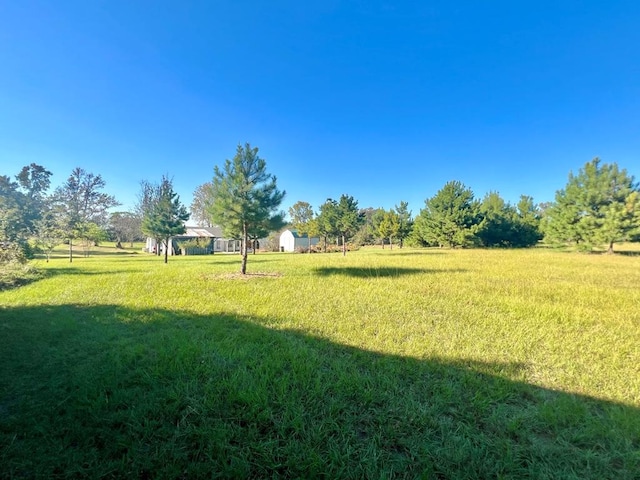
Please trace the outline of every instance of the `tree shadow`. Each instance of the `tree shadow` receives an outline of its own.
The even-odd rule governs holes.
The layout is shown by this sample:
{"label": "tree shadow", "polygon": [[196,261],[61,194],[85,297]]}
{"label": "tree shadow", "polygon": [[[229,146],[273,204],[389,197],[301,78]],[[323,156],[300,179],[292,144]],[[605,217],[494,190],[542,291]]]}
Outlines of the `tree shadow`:
{"label": "tree shadow", "polygon": [[640,256],[640,250],[632,251],[634,250],[627,250],[625,251],[614,251],[614,255],[628,256],[633,257]]}
{"label": "tree shadow", "polygon": [[277,318],[242,318],[230,315],[202,316],[190,312],[126,308],[115,305],[92,306],[48,305],[1,309],[0,328],[7,332],[0,340],[0,469],[4,477],[213,478],[601,478],[633,479],[640,470],[640,409],[542,388],[513,380],[529,367],[524,363],[456,362],[438,358],[424,360],[377,353],[335,343],[295,330],[277,330]]}
{"label": "tree shadow", "polygon": [[312,270],[314,274],[321,276],[331,276],[338,275],[359,278],[376,278],[397,277],[409,275],[445,273],[461,273],[465,271],[464,269],[429,269],[406,267],[360,267],[334,266],[328,267],[317,267]]}
{"label": "tree shadow", "polygon": [[135,273],[142,273],[148,271],[142,268],[113,269],[105,270],[89,270],[86,265],[78,266],[70,266],[73,264],[62,267],[51,267],[49,266],[45,269],[41,270],[42,275],[40,279],[54,277],[59,275],[82,276],[110,276]]}
{"label": "tree shadow", "polygon": [[383,249],[377,249],[375,252],[371,249],[368,250],[368,253],[374,252],[376,254],[383,254],[397,256],[427,256],[444,255],[445,253],[443,249],[432,247],[425,247],[421,249],[416,249],[414,248],[409,250],[401,249],[394,247],[393,251],[387,248]]}

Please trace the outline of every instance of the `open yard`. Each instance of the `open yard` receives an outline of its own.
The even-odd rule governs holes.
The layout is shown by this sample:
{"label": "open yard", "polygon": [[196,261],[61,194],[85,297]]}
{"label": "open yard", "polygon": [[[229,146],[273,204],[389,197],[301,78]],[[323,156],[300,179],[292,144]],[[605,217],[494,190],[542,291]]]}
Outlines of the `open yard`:
{"label": "open yard", "polygon": [[106,254],[36,262],[46,272],[42,279],[0,292],[0,475],[5,478],[275,478],[511,478],[640,479],[640,255],[589,255],[546,250],[453,250],[367,249],[347,254],[258,254],[249,258],[247,278],[238,276],[240,256],[172,257],[165,266],[160,258],[143,254]]}

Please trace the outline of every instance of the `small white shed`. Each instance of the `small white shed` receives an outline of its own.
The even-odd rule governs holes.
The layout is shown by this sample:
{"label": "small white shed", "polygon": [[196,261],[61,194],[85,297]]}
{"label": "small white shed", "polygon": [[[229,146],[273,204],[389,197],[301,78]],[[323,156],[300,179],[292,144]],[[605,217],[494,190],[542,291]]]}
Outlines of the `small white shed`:
{"label": "small white shed", "polygon": [[320,240],[318,237],[313,237],[309,238],[307,234],[299,234],[295,229],[288,229],[281,233],[279,243],[281,252],[293,252],[297,249],[308,249],[309,245],[314,246],[318,244]]}

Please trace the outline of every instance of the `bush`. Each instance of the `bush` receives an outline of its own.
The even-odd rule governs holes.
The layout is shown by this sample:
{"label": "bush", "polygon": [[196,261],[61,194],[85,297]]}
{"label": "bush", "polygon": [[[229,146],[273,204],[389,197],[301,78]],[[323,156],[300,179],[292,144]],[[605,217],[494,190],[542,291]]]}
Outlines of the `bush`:
{"label": "bush", "polygon": [[20,245],[14,242],[0,242],[0,264],[4,264],[3,265],[15,263],[20,264],[24,264],[27,259],[27,255],[24,248]]}
{"label": "bush", "polygon": [[10,263],[3,264],[0,270],[0,290],[3,290],[17,287],[38,279],[42,277],[42,273],[35,268],[29,265],[25,265],[18,262],[8,262]]}

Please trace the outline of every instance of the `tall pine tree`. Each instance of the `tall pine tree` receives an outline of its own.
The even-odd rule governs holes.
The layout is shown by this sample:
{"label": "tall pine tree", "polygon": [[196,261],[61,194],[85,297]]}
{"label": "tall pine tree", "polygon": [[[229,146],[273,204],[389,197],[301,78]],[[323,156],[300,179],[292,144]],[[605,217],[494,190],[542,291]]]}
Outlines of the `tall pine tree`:
{"label": "tall pine tree", "polygon": [[276,183],[276,177],[266,172],[266,161],[258,156],[258,148],[252,148],[248,142],[244,146],[238,145],[235,157],[231,160],[226,160],[222,169],[215,165],[212,189],[213,201],[209,207],[209,211],[214,224],[220,225],[230,238],[242,238],[241,255],[242,253],[241,273],[246,275],[247,256],[249,240],[251,236],[264,232],[265,226],[275,225],[282,214],[277,210],[285,195],[285,191],[278,191]]}

